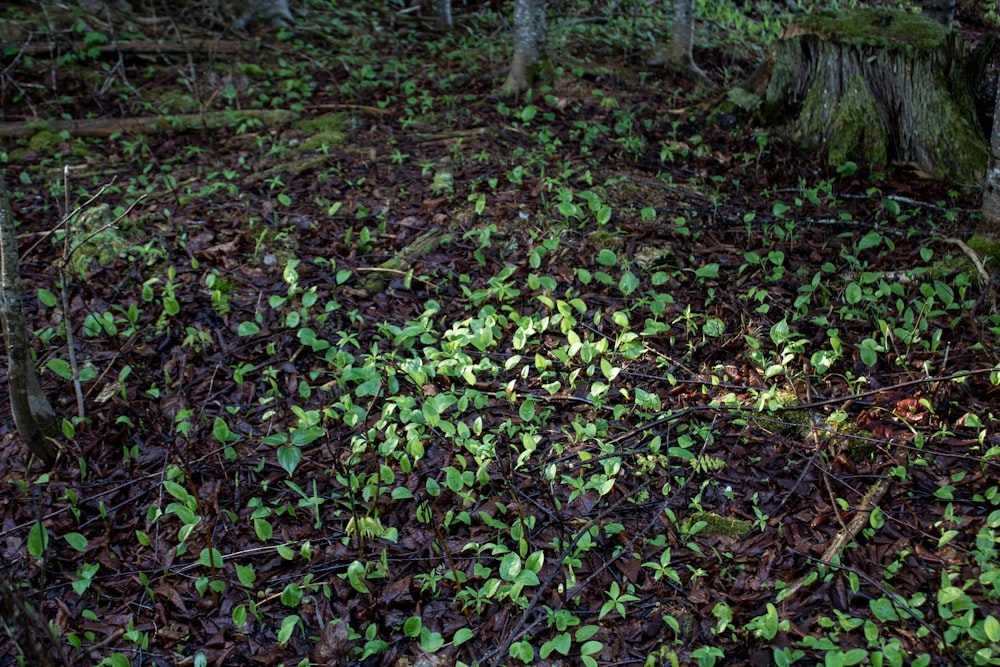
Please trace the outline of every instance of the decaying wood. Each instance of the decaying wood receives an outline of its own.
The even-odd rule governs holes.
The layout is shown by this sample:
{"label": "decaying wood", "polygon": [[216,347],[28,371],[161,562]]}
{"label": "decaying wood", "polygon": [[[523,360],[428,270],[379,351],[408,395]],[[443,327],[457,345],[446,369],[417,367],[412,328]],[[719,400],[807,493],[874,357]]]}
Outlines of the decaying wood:
{"label": "decaying wood", "polygon": [[4,43],[0,45],[0,59],[10,60],[20,55],[29,55],[35,57],[57,57],[67,53],[156,55],[177,54],[187,55],[192,54],[237,53],[254,49],[251,43],[229,40],[212,40],[204,39],[188,41],[163,41],[149,40],[117,41],[104,44],[91,44],[83,42],[62,43],[56,42]]}
{"label": "decaying wood", "polygon": [[830,163],[838,166],[849,160],[878,164],[907,163],[932,176],[967,185],[980,182],[986,163],[986,143],[975,112],[974,84],[981,76],[983,49],[974,50],[945,27],[929,19],[903,11],[878,8],[819,12],[803,16],[791,23],[769,56],[745,83],[729,92],[726,104],[757,112],[766,123],[783,129],[805,148],[827,153]]}
{"label": "decaying wood", "polygon": [[169,131],[190,131],[213,130],[233,126],[249,120],[272,126],[287,124],[299,118],[300,114],[287,110],[239,111],[209,112],[202,114],[185,114],[123,118],[105,118],[43,121],[8,122],[0,123],[0,137],[12,137],[29,136],[46,129],[56,133],[66,132],[73,136],[108,137],[117,133],[155,133]]}
{"label": "decaying wood", "polygon": [[11,408],[16,428],[31,453],[38,457],[48,469],[54,464],[58,451],[56,443],[51,437],[56,431],[56,415],[47,398],[42,391],[31,354],[26,323],[22,308],[22,297],[19,274],[17,241],[11,211],[3,178],[0,173],[0,319],[3,329],[8,361],[8,383]]}
{"label": "decaying wood", "polygon": [[418,237],[414,242],[401,250],[397,256],[384,262],[377,267],[372,267],[358,270],[369,273],[362,282],[362,286],[369,291],[381,291],[387,288],[390,280],[396,277],[407,275],[416,260],[432,252],[440,245],[451,237],[448,233],[440,229],[433,229]]}

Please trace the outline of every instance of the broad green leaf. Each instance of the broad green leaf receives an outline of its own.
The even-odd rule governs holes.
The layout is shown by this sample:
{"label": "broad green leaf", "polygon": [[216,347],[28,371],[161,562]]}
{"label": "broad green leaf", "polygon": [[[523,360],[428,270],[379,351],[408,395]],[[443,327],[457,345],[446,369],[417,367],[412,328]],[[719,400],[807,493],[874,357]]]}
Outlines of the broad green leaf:
{"label": "broad green leaf", "polygon": [[41,288],[37,292],[38,300],[44,305],[51,308],[56,306],[58,302],[56,295],[48,289]]}
{"label": "broad green leaf", "polygon": [[882,235],[874,231],[870,231],[861,238],[858,242],[858,249],[863,250],[876,247],[881,243],[883,239]]}
{"label": "broad green leaf", "polygon": [[47,531],[40,521],[36,521],[30,529],[27,544],[29,554],[36,558],[41,557],[48,545],[48,535]]}
{"label": "broad green leaf", "polygon": [[522,420],[526,422],[530,422],[534,420],[535,416],[535,408],[536,400],[530,398],[526,398],[519,407],[519,415]]}
{"label": "broad green leaf", "polygon": [[422,620],[420,616],[410,616],[403,622],[403,632],[407,637],[414,638],[419,636],[422,628]]}
{"label": "broad green leaf", "polygon": [[519,556],[515,553],[507,553],[501,561],[499,572],[503,579],[509,581],[514,581],[522,569],[522,564]]}
{"label": "broad green leaf", "polygon": [[289,641],[294,630],[301,620],[298,615],[290,615],[282,620],[280,628],[277,636],[279,644],[283,646]]}
{"label": "broad green leaf", "polygon": [[277,457],[279,464],[289,475],[293,474],[302,458],[302,453],[300,449],[294,446],[280,446],[277,451]]}
{"label": "broad green leaf", "polygon": [[76,532],[72,532],[63,536],[64,538],[71,547],[79,552],[82,552],[86,551],[88,545],[88,541],[86,537],[80,533]]}
{"label": "broad green leaf", "polygon": [[241,584],[248,588],[252,588],[256,579],[256,575],[252,564],[244,565],[237,564],[236,569],[237,577]]}
{"label": "broad green leaf", "polygon": [[720,265],[717,263],[709,263],[695,270],[696,276],[700,278],[718,278]]}
{"label": "broad green leaf", "polygon": [[269,540],[273,535],[273,528],[267,520],[263,518],[255,518],[253,521],[254,530],[258,538],[263,541]]}
{"label": "broad green leaf", "polygon": [[61,378],[65,380],[72,380],[72,370],[69,363],[62,359],[54,357],[46,363],[46,367],[55,373]]}
{"label": "broad green leaf", "polygon": [[224,564],[222,555],[219,550],[214,548],[210,549],[205,549],[201,550],[198,561],[198,564],[208,567],[213,567],[217,569],[221,568]]}
{"label": "broad green leaf", "polygon": [[260,332],[260,327],[255,322],[249,321],[243,321],[238,327],[238,336],[245,337],[252,336]]}

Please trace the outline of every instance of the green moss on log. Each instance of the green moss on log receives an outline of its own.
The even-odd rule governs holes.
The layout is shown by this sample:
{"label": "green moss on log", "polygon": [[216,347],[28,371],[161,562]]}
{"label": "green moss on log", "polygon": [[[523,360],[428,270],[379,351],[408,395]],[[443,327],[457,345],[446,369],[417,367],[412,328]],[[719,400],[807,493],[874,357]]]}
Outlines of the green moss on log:
{"label": "green moss on log", "polygon": [[802,29],[825,39],[852,43],[858,46],[872,46],[878,48],[893,48],[908,47],[920,51],[932,50],[946,46],[951,33],[944,25],[924,16],[907,11],[884,8],[860,8],[847,11],[819,11],[797,18],[795,23]]}

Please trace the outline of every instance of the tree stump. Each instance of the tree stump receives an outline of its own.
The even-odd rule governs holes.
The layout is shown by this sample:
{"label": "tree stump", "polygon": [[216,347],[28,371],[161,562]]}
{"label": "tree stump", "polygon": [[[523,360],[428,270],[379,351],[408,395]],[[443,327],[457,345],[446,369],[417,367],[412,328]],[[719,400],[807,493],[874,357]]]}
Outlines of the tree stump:
{"label": "tree stump", "polygon": [[729,101],[746,109],[750,100],[767,124],[785,127],[803,148],[826,152],[831,164],[839,165],[848,160],[885,164],[895,161],[907,163],[932,176],[968,186],[982,181],[989,151],[976,114],[974,92],[983,59],[947,27],[917,14],[891,9],[857,9],[809,14],[795,19],[761,67],[738,89],[730,90]]}

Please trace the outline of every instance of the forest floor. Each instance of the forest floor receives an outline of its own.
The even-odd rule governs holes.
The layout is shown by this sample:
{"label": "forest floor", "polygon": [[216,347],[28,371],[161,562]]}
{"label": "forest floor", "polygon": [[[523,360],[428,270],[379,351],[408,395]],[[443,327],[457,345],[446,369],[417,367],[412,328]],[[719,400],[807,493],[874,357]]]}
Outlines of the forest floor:
{"label": "forest floor", "polygon": [[[721,2],[700,26],[696,59],[720,88],[706,89],[644,62],[669,34],[661,3],[636,3],[631,15],[605,14],[602,3],[564,3],[551,32],[557,79],[518,99],[494,94],[505,75],[509,25],[486,8],[458,4],[458,28],[442,35],[396,2],[312,10],[294,34],[257,26],[251,40],[160,17],[154,45],[149,22],[4,6],[0,92],[5,176],[19,230],[22,282],[43,385],[63,419],[62,456],[49,472],[29,465],[0,387],[0,546],[6,576],[59,635],[50,655],[77,665],[353,665],[1000,664],[1000,505],[997,366],[1000,314],[960,244],[974,229],[978,192],[924,179],[906,166],[829,165],[750,120],[706,121],[706,105],[755,67],[776,27],[764,13],[749,17]],[[0,664],[14,664],[17,646],[0,641]]]}

